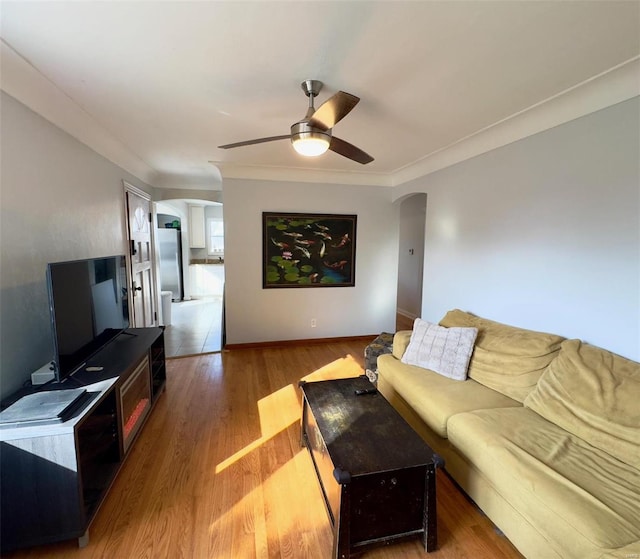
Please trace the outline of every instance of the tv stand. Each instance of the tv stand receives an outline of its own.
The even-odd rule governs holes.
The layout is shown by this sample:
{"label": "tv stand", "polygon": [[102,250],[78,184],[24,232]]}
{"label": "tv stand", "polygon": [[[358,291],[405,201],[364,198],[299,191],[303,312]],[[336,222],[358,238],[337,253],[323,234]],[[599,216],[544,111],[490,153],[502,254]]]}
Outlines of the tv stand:
{"label": "tv stand", "polygon": [[136,333],[131,331],[132,330],[124,330],[121,335],[137,336],[137,334]]}
{"label": "tv stand", "polygon": [[57,424],[0,429],[0,488],[1,526],[0,543],[2,552],[17,548],[76,538],[81,547],[87,544],[89,527],[118,472],[161,393],[165,389],[166,375],[163,328],[144,328],[127,330],[90,359],[73,377],[92,394],[93,399],[68,420]]}
{"label": "tv stand", "polygon": [[[73,386],[78,387],[86,387],[88,383],[76,379],[72,374],[59,383],[54,384],[50,387],[54,390],[60,390],[71,389]],[[83,365],[84,368],[87,365]]]}

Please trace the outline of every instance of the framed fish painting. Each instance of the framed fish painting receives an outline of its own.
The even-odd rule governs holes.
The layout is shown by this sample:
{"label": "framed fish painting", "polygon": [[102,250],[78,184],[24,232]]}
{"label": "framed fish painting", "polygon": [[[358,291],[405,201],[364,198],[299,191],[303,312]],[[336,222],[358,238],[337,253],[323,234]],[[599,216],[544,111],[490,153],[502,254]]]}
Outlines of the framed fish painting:
{"label": "framed fish painting", "polygon": [[349,287],[355,285],[356,228],[357,215],[263,212],[263,288],[338,287]]}

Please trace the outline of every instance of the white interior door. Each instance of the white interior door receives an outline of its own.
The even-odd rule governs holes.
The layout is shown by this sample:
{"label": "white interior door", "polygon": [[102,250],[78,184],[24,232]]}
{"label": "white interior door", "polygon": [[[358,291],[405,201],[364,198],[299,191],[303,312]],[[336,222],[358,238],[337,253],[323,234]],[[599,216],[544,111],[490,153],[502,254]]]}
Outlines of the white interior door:
{"label": "white interior door", "polygon": [[156,305],[154,271],[154,256],[152,227],[151,200],[149,195],[125,183],[125,200],[128,231],[130,274],[132,310],[132,325],[137,328],[156,326],[158,322]]}

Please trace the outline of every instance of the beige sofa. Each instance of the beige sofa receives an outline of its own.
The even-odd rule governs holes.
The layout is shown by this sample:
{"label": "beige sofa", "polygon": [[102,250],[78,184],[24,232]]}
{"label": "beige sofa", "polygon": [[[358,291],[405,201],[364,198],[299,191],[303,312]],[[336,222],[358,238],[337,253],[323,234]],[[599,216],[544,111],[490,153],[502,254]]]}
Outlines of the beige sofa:
{"label": "beige sofa", "polygon": [[459,310],[449,311],[439,325],[446,327],[477,327],[478,333],[469,365],[467,381],[452,380],[426,369],[400,362],[411,336],[411,331],[398,332],[394,337],[393,353],[378,357],[378,389],[444,459],[447,471],[527,559],[590,559],[640,559],[640,365],[593,346],[554,335],[525,330],[483,319]]}

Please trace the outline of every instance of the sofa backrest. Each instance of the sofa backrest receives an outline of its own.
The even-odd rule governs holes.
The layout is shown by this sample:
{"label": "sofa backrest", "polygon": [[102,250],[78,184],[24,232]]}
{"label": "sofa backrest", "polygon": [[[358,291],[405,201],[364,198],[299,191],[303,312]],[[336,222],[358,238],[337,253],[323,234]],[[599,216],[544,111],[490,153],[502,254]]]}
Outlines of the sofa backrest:
{"label": "sofa backrest", "polygon": [[576,339],[563,342],[558,357],[551,362],[540,379],[535,390],[526,398],[524,405],[558,426],[635,468],[640,468],[640,364]]}
{"label": "sofa backrest", "polygon": [[523,329],[478,317],[469,313],[456,309],[448,312],[440,322],[441,327],[477,327],[478,333],[469,365],[468,376],[478,382],[511,398],[522,402],[533,389],[542,373],[559,352],[561,343],[565,338],[557,335]]}

